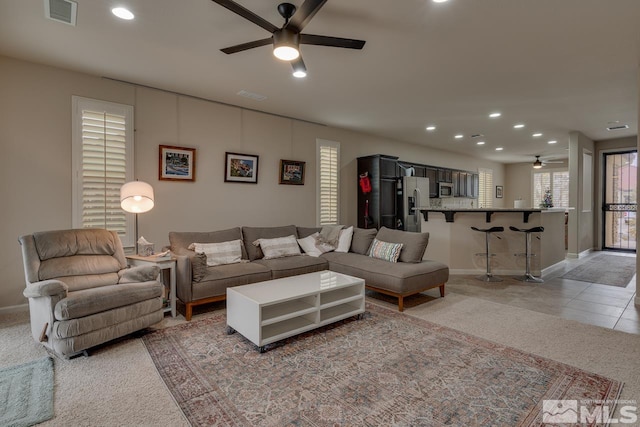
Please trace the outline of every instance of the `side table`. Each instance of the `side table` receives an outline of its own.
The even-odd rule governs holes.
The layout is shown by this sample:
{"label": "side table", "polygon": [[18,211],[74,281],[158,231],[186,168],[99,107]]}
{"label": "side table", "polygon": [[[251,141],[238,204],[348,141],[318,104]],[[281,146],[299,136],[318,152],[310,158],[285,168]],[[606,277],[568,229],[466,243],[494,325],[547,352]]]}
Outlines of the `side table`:
{"label": "side table", "polygon": [[[152,256],[148,257],[137,255],[126,255],[129,265],[133,266],[148,265],[155,265],[159,267],[161,271],[166,269],[170,270],[170,275],[169,292],[168,296],[169,304],[164,310],[166,312],[171,312],[172,317],[176,317],[176,260],[173,258],[166,258],[162,259]],[[162,274],[159,274],[165,287],[168,284],[164,283],[164,278]]]}

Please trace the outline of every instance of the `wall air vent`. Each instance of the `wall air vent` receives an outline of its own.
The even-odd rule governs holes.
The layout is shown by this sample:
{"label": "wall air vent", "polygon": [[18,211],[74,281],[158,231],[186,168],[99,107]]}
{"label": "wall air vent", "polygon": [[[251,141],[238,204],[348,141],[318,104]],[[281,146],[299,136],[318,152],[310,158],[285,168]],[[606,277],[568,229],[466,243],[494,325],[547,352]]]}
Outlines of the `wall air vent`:
{"label": "wall air vent", "polygon": [[76,26],[77,8],[77,3],[69,0],[44,0],[45,13],[45,17],[52,20],[64,23],[69,25]]}
{"label": "wall air vent", "polygon": [[612,126],[605,128],[609,131],[613,131],[618,130],[627,129],[630,127],[627,125],[614,125],[616,126]]}
{"label": "wall air vent", "polygon": [[262,101],[266,99],[267,98],[266,96],[251,92],[243,90],[241,90],[236,94],[240,96],[241,96],[258,101]]}
{"label": "wall air vent", "polygon": [[473,134],[472,133],[471,138],[477,138],[482,137],[485,135],[481,134]]}

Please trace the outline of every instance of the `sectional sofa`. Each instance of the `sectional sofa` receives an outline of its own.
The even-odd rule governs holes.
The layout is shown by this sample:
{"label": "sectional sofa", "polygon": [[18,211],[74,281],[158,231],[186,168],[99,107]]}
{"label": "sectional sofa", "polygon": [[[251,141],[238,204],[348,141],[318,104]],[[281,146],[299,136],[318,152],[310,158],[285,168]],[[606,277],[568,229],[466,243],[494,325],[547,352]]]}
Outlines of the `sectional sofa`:
{"label": "sectional sofa", "polygon": [[[253,243],[266,239],[290,238],[303,239],[321,232],[320,228],[298,227],[294,225],[277,227],[241,227],[209,232],[169,232],[170,248],[177,260],[176,274],[177,296],[186,306],[185,319],[191,320],[193,307],[226,299],[226,288],[317,271],[330,270],[363,278],[368,289],[398,298],[399,312],[404,310],[404,297],[438,287],[443,298],[445,285],[449,276],[449,268],[444,263],[422,259],[428,243],[429,233],[414,233],[383,228],[379,230],[353,228],[353,236],[341,252],[333,251],[316,256],[310,256],[301,251],[300,255],[286,256],[275,258],[265,257],[261,248]],[[236,242],[240,247],[237,257],[230,263],[210,266],[206,254],[196,250],[211,244],[220,244],[224,242]],[[378,242],[387,242],[399,249],[397,263],[369,255],[374,238]]]}

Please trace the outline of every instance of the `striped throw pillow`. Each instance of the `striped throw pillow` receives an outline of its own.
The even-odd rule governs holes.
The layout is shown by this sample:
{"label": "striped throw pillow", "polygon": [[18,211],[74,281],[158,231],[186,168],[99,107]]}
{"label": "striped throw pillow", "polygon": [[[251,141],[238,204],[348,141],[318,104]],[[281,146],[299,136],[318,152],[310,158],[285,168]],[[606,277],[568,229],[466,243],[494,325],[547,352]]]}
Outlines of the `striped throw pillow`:
{"label": "striped throw pillow", "polygon": [[374,239],[372,243],[368,254],[370,257],[382,259],[391,262],[395,263],[398,259],[403,245],[402,243],[394,243],[384,242],[377,239]]}
{"label": "striped throw pillow", "polygon": [[270,239],[260,238],[253,242],[253,245],[260,247],[264,255],[264,259],[272,259],[298,255],[302,255],[296,238],[293,234],[289,236]]}
{"label": "striped throw pillow", "polygon": [[238,239],[238,240],[216,243],[194,243],[188,247],[193,249],[196,253],[205,253],[207,261],[207,266],[212,266],[228,264],[240,263],[242,256],[242,241]]}

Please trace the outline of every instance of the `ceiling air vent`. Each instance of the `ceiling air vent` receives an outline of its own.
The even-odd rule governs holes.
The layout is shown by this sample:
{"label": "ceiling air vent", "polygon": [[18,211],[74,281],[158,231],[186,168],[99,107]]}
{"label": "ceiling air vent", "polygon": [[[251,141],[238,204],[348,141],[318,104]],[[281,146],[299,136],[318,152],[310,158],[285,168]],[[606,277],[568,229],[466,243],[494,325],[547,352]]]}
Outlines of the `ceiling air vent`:
{"label": "ceiling air vent", "polygon": [[262,101],[266,99],[267,97],[263,95],[243,90],[241,90],[236,94],[240,96],[241,96],[258,101]]}
{"label": "ceiling air vent", "polygon": [[618,130],[627,129],[630,127],[627,125],[615,125],[617,126],[612,126],[605,128],[609,131],[613,131]]}
{"label": "ceiling air vent", "polygon": [[473,134],[472,133],[471,138],[477,138],[482,137],[485,135],[481,134]]}
{"label": "ceiling air vent", "polygon": [[44,0],[45,14],[46,18],[74,26],[76,25],[77,7],[77,3],[69,0]]}

